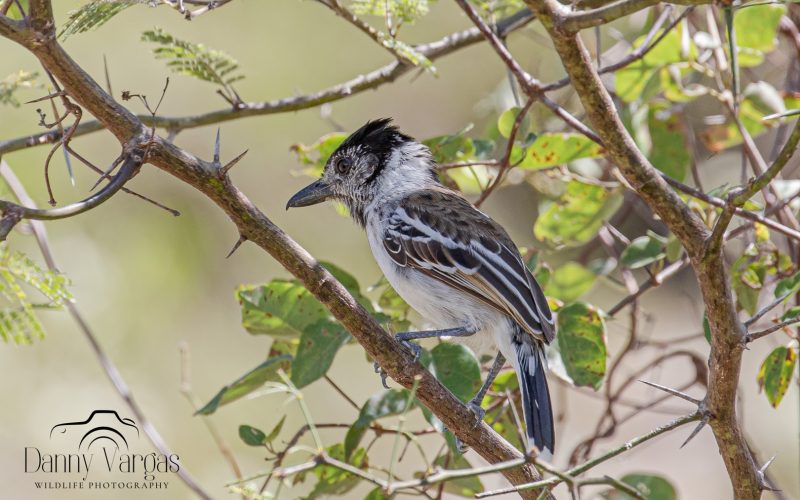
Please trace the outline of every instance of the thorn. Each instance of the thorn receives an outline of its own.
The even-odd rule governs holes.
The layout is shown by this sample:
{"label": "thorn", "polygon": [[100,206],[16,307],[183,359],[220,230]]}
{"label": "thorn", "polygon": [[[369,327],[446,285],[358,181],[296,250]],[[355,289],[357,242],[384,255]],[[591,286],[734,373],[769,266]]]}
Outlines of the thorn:
{"label": "thorn", "polygon": [[239,239],[237,241],[234,245],[233,247],[227,255],[226,258],[227,259],[231,257],[241,245],[243,242],[247,241],[247,237],[243,236],[245,235],[240,235]]}
{"label": "thorn", "polygon": [[215,165],[219,165],[220,161],[220,128],[218,127],[217,131],[215,144],[214,149],[214,157],[213,162]]}
{"label": "thorn", "polygon": [[115,160],[107,170],[102,173],[102,174],[95,183],[90,189],[90,192],[95,190],[100,184],[104,179],[110,179],[109,176],[110,174],[116,167],[121,161],[121,157]]}
{"label": "thorn", "polygon": [[69,177],[72,186],[75,187],[76,183],[72,166],[71,158],[65,143],[62,148]]}
{"label": "thorn", "polygon": [[681,448],[685,447],[700,431],[708,422],[710,416],[706,414],[702,418],[699,423],[695,428],[690,434],[680,447]]}
{"label": "thorn", "polygon": [[777,455],[774,455],[759,469],[759,473],[763,475],[768,467],[773,463],[776,458]]}
{"label": "thorn", "polygon": [[220,175],[224,177],[233,166],[234,166],[247,154],[249,150],[246,150],[229,162],[223,167],[221,169]]}
{"label": "thorn", "polygon": [[58,97],[64,96],[66,94],[62,91],[60,91],[35,99],[25,102],[25,104],[31,104],[48,100]]}
{"label": "thorn", "polygon": [[675,396],[697,405],[701,405],[702,401],[692,397],[684,393],[671,388],[666,387],[659,384],[654,383],[643,380],[638,381],[647,385],[668,393]]}
{"label": "thorn", "polygon": [[757,476],[759,481],[759,485],[762,490],[771,491],[781,491],[778,489],[774,488],[769,484],[765,473],[767,468],[773,463],[776,458],[776,455],[773,455],[757,472]]}

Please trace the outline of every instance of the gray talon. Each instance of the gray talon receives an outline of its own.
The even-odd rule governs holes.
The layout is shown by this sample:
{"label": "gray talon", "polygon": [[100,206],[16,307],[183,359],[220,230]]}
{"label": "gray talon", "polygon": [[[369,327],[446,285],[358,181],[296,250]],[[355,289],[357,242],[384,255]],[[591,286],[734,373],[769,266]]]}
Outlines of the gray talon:
{"label": "gray talon", "polygon": [[475,401],[470,401],[467,406],[472,411],[475,416],[477,421],[476,423],[480,423],[483,419],[486,413],[484,409],[480,405],[480,404]]}
{"label": "gray talon", "polygon": [[418,361],[420,357],[422,349],[418,344],[413,343],[409,341],[398,338],[401,343],[413,353],[414,357],[414,362]]}
{"label": "gray talon", "polygon": [[464,443],[457,437],[455,439],[456,446],[458,450],[459,453],[463,455],[464,454],[469,450],[469,446]]}
{"label": "gray talon", "polygon": [[376,373],[380,374],[381,380],[381,382],[384,388],[389,389],[390,389],[386,381],[387,377],[388,377],[388,373],[382,369],[378,362],[374,362],[373,364],[375,372]]}

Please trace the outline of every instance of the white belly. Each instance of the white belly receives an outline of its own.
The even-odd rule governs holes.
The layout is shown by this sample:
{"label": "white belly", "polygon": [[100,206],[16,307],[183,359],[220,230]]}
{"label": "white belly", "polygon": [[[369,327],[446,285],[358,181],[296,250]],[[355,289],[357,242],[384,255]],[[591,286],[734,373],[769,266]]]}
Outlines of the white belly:
{"label": "white belly", "polygon": [[494,355],[499,347],[508,358],[513,352],[510,352],[509,317],[493,308],[415,269],[400,267],[390,258],[379,238],[380,231],[367,230],[368,239],[374,257],[388,281],[395,290],[429,325],[420,325],[424,328],[444,329],[464,326],[478,332],[474,335],[467,337],[454,337],[453,340],[466,344],[478,355],[486,353]]}

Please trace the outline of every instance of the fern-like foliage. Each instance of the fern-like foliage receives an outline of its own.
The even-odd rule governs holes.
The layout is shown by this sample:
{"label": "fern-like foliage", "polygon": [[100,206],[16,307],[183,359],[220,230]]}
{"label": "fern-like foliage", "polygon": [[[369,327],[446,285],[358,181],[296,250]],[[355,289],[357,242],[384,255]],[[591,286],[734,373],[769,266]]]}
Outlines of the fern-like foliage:
{"label": "fern-like foliage", "polygon": [[[44,337],[44,330],[34,311],[38,308],[57,309],[62,307],[65,301],[73,299],[67,288],[68,281],[63,275],[44,270],[22,253],[10,251],[5,243],[0,248],[0,299],[2,303],[0,310],[0,339],[6,342],[10,340],[18,344],[27,344]],[[42,304],[32,303],[25,288],[34,288],[47,300]]]}
{"label": "fern-like foliage", "polygon": [[236,71],[240,68],[237,61],[227,54],[221,51],[211,49],[202,44],[190,42],[178,39],[159,28],[142,33],[142,41],[155,43],[160,45],[152,50],[156,58],[166,60],[169,68],[176,73],[194,77],[220,86],[223,93],[231,101],[239,102],[239,98],[231,85],[245,77]]}
{"label": "fern-like foliage", "polygon": [[73,34],[83,33],[98,28],[120,12],[135,4],[153,4],[148,0],[93,0],[74,11],[70,12],[69,17],[58,36],[63,40]]}
{"label": "fern-like foliage", "polygon": [[17,107],[21,104],[15,96],[15,92],[21,88],[32,88],[38,86],[37,82],[38,74],[21,70],[12,74],[0,81],[0,103]]}
{"label": "fern-like foliage", "polygon": [[354,13],[358,15],[371,15],[379,17],[386,17],[388,8],[391,18],[394,23],[412,23],[418,19],[428,14],[430,9],[429,0],[353,0],[351,4],[351,8]]}

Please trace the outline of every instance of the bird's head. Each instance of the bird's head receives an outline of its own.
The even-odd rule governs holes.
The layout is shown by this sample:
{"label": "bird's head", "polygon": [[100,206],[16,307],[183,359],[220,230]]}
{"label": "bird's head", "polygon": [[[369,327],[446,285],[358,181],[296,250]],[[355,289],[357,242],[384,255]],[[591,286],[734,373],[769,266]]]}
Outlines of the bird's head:
{"label": "bird's head", "polygon": [[321,178],[298,192],[287,202],[287,208],[310,206],[333,198],[346,204],[352,216],[363,225],[366,217],[365,210],[375,199],[409,190],[425,188],[438,182],[429,149],[403,133],[386,118],[368,122],[348,137],[328,159]]}

